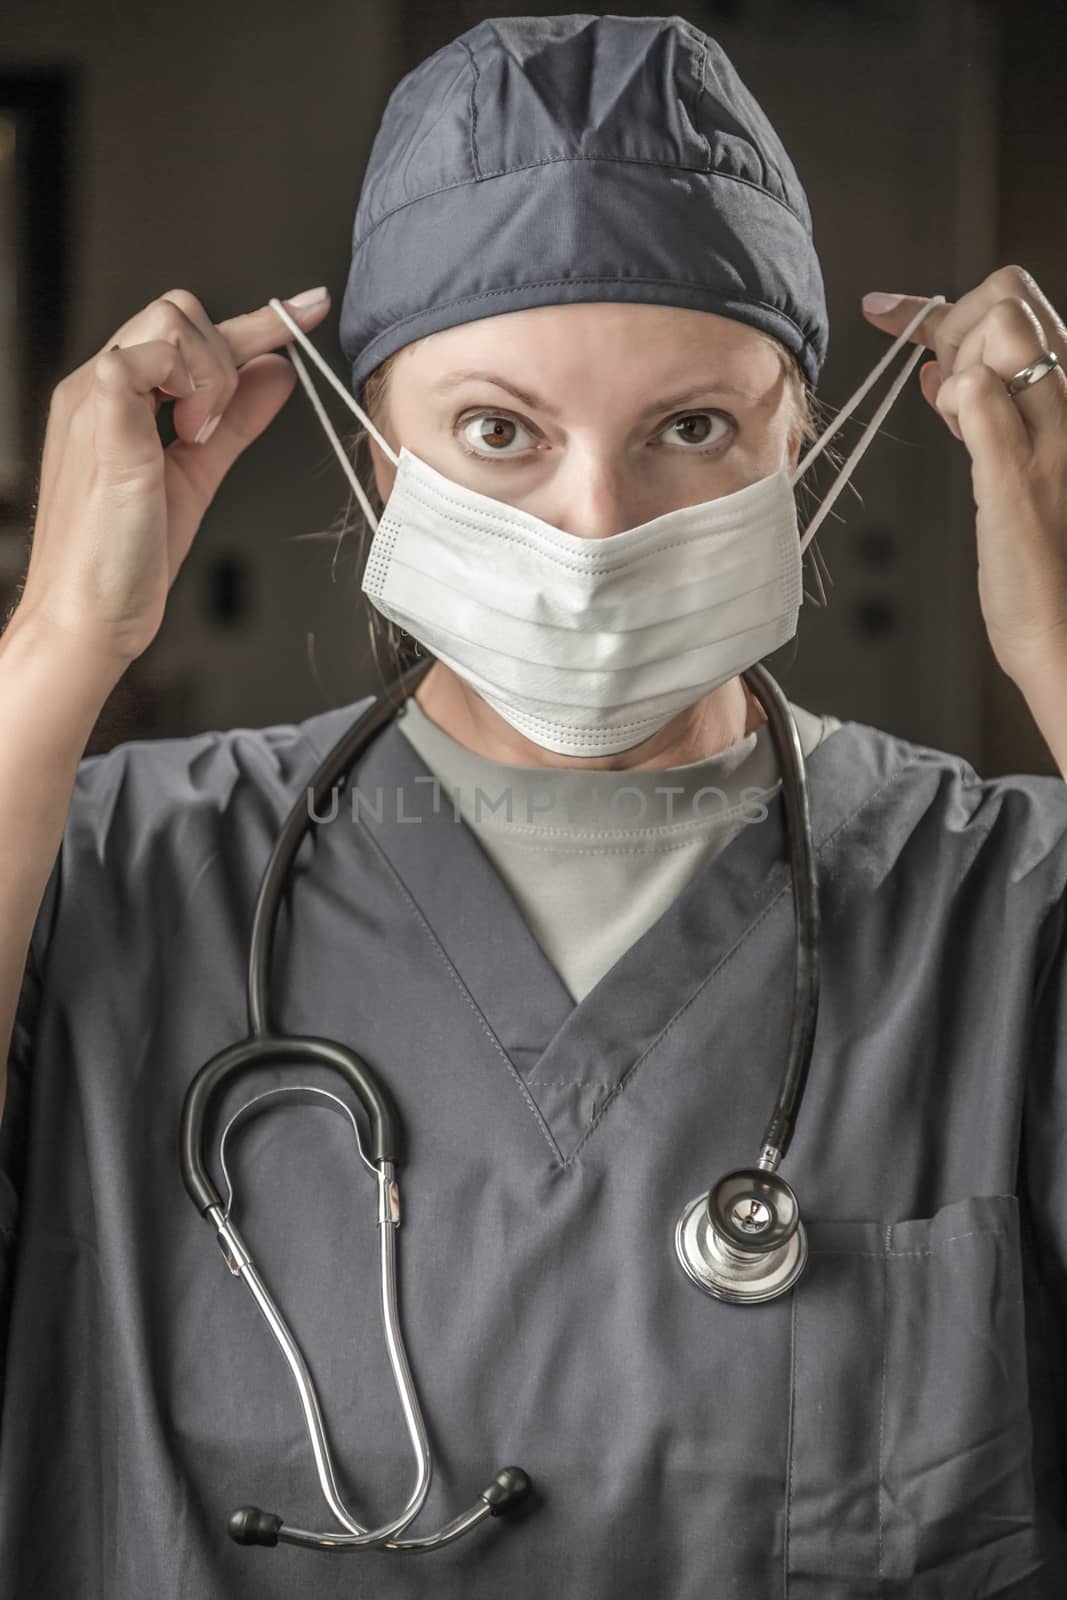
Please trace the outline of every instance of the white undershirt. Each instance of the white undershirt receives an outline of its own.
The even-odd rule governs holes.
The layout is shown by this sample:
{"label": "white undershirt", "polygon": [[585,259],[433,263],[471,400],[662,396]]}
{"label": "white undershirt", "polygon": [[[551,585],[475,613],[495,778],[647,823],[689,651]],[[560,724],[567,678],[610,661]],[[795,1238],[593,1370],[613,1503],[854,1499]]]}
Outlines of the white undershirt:
{"label": "white undershirt", "polygon": [[[489,760],[458,743],[427,717],[412,697],[398,713],[398,725],[491,859],[525,917],[532,932],[573,998],[578,1002],[621,955],[663,913],[697,869],[748,825],[758,825],[763,803],[780,784],[774,740],[767,722],[718,754],[685,765],[633,772],[513,766]],[[791,703],[805,757],[841,724],[836,717],[809,712]]]}

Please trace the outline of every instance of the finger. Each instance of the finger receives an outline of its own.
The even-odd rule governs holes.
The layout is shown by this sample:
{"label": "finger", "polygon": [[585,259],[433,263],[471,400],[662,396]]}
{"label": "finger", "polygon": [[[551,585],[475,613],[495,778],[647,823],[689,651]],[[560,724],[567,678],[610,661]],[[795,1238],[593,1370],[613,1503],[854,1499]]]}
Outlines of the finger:
{"label": "finger", "polygon": [[998,276],[1003,280],[1003,297],[1019,297],[1026,301],[1038,319],[1046,348],[1053,349],[1062,361],[1067,360],[1067,327],[1032,275],[1021,267],[1013,265],[1000,269]]}
{"label": "finger", "polygon": [[109,349],[95,359],[92,372],[95,406],[95,443],[97,459],[105,465],[136,470],[157,462],[160,445],[151,396],[161,388],[190,394],[193,382],[182,351],[168,340],[157,340]]}
{"label": "finger", "polygon": [[175,514],[171,519],[173,544],[171,572],[172,578],[183,561],[204,511],[237,458],[270,424],[296,386],[296,374],[291,362],[282,356],[268,353],[251,359],[239,368],[237,389],[211,438],[201,446],[176,442],[165,451],[168,502]]}
{"label": "finger", "polygon": [[[957,358],[957,372],[979,363],[989,367],[1006,383],[1024,369],[1038,361],[1047,348],[1045,332],[1035,311],[1028,301],[1014,296],[997,301],[961,343]],[[1067,384],[1062,369],[1057,369],[1040,383],[1021,389],[1010,399],[1017,414],[1022,417],[1032,437],[1040,426],[1052,423],[1058,430],[1064,425],[1064,400]]]}
{"label": "finger", "polygon": [[[292,341],[292,334],[274,310],[267,304],[254,311],[239,315],[220,323],[217,328],[227,342],[238,367],[257,355],[281,348]],[[301,306],[294,299],[282,302],[303,330],[316,326],[326,314],[331,303],[328,290],[323,289],[323,298],[312,303]]]}
{"label": "finger", "polygon": [[963,437],[957,419],[955,406],[947,404],[943,407],[939,402],[939,397],[945,381],[936,360],[921,364],[919,371],[919,383],[923,396],[934,411],[938,414],[955,437],[962,443]]}
{"label": "finger", "polygon": [[[288,341],[291,335],[275,312],[268,306],[215,325],[197,297],[187,290],[168,291],[166,298],[178,305],[202,332],[209,345],[216,351],[221,379],[217,387],[207,386],[207,395],[198,395],[196,406],[175,409],[175,426],[181,439],[206,446],[217,428],[237,389],[238,369],[249,361]],[[306,303],[283,302],[303,328],[315,327],[331,305],[328,289],[323,288],[304,292],[295,298]],[[279,325],[286,335],[280,340],[274,336]]]}
{"label": "finger", "polygon": [[[956,367],[959,340],[978,314],[972,308],[970,294],[957,303],[947,302],[932,309],[909,336],[909,341],[935,351],[941,372],[946,379]],[[889,333],[899,336],[927,298],[906,295],[888,296],[873,292],[864,296],[862,304],[865,316]],[[897,301],[880,313],[877,309],[878,301]]]}
{"label": "finger", "polygon": [[[270,306],[226,320],[218,325],[212,324],[198,301],[186,291],[175,291],[183,305],[190,303],[190,314],[200,316],[210,329],[209,337],[221,348],[220,369],[226,373],[226,380],[219,391],[212,393],[212,403],[203,408],[199,405],[187,425],[188,432],[181,430],[176,406],[175,421],[184,442],[191,436],[193,442],[206,447],[218,429],[237,389],[238,371],[250,362],[291,340],[291,333]],[[321,290],[305,291],[296,300],[312,295],[316,297],[302,305],[289,301],[284,303],[302,328],[309,329],[321,321],[330,305],[329,293],[324,286]]]}
{"label": "finger", "polygon": [[1024,472],[1033,448],[1031,436],[999,374],[985,364],[976,363],[963,368],[942,383],[937,396],[937,408],[946,419],[952,419],[972,459],[975,490],[980,502],[983,494],[1003,487],[1004,479]]}
{"label": "finger", "polygon": [[924,398],[933,409],[937,411],[937,395],[941,385],[944,380],[936,360],[931,360],[920,365],[918,373],[920,389]]}
{"label": "finger", "polygon": [[[144,338],[146,332],[171,340],[180,348],[196,383],[196,394],[174,406],[174,429],[182,443],[206,443],[237,388],[237,368],[256,354],[286,344],[292,336],[271,307],[215,325],[197,297],[187,290],[172,290],[138,312],[113,336],[124,348]],[[328,290],[322,299],[305,306],[286,304],[302,327],[313,327],[324,316],[330,305]]]}
{"label": "finger", "polygon": [[213,417],[222,410],[236,387],[236,375],[224,343],[213,334],[209,337],[173,298],[162,297],[151,302],[127,321],[114,337],[124,351],[146,342],[167,341],[179,350],[195,384],[195,392],[185,391],[175,404],[173,420],[176,433],[184,441],[193,442]]}
{"label": "finger", "polygon": [[[1043,349],[1044,334],[1040,323],[1032,308],[1019,297],[1006,297],[994,303],[980,320],[971,327],[960,342],[957,355],[957,366],[961,368],[984,360],[1006,380],[1022,367],[1038,359]],[[1004,370],[997,362],[998,355]]]}
{"label": "finger", "polygon": [[228,344],[219,332],[200,300],[188,290],[178,288],[167,292],[162,298],[176,305],[199,331],[215,358],[218,376],[216,381],[199,386],[195,405],[175,409],[174,424],[179,438],[204,443],[213,431],[212,421],[225,410],[237,389],[237,370]]}
{"label": "finger", "polygon": [[[899,295],[887,295],[877,290],[864,295],[861,305],[864,315],[881,329],[897,338],[927,300],[929,296]],[[934,350],[937,333],[954,307],[951,302],[933,307],[909,336],[909,342]]]}
{"label": "finger", "polygon": [[[1040,326],[1045,347],[1054,350],[1062,360],[1067,360],[1067,330],[1030,274],[1020,267],[1008,266],[991,273],[981,284],[954,303],[935,308],[920,324],[911,339],[935,350],[942,372],[947,379],[960,364],[959,349],[967,335],[998,301],[1007,298],[1021,299],[1030,306]],[[901,332],[908,319],[922,302],[921,297],[901,296],[899,305],[879,311],[877,307],[878,295],[864,296],[864,312],[873,323],[889,332]]]}

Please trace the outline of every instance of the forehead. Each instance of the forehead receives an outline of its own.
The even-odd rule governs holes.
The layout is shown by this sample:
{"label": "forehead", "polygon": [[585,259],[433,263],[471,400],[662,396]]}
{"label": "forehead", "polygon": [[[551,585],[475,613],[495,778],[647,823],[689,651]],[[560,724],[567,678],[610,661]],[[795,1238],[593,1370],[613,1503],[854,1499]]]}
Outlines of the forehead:
{"label": "forehead", "polygon": [[407,378],[421,388],[469,370],[492,371],[534,389],[560,391],[575,397],[597,391],[611,392],[620,384],[659,389],[686,379],[767,385],[779,375],[779,361],[772,342],[747,324],[712,313],[680,307],[614,302],[594,302],[530,308],[468,322],[431,334],[404,349],[394,371],[395,380]]}

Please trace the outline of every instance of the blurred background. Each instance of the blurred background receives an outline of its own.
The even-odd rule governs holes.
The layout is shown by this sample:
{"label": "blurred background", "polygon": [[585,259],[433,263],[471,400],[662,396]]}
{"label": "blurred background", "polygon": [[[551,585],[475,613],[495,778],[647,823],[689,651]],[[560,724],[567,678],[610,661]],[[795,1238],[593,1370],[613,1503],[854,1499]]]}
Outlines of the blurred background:
{"label": "blurred background", "polygon": [[[0,619],[15,600],[28,557],[48,396],[60,377],[89,358],[136,309],[175,286],[193,290],[216,321],[325,281],[334,307],[313,338],[343,378],[337,323],[363,166],[391,87],[426,55],[484,17],[526,14],[538,8],[415,0],[320,1],[306,10],[275,0],[244,6],[186,0],[181,8],[124,0],[85,7],[81,0],[6,0],[0,24]],[[818,396],[831,409],[842,404],[887,344],[860,316],[859,299],[867,289],[960,296],[1000,264],[1025,265],[1061,313],[1067,312],[1067,121],[1063,109],[1067,6],[1030,0],[692,0],[680,13],[719,39],[784,139],[809,195],[830,305],[831,345]],[[983,774],[1056,771],[1023,699],[992,658],[978,606],[973,502],[967,453],[922,400],[914,376],[817,539],[833,580],[826,608],[804,601],[797,638],[768,661],[793,701],[964,756]],[[175,586],[161,634],[121,682],[95,728],[90,752],[123,740],[294,721],[378,689],[359,582],[364,541],[335,535],[351,492],[300,387],[270,429],[241,459],[219,492]],[[845,454],[885,389],[878,388],[834,443]],[[355,421],[319,378],[324,403],[346,437]],[[678,9],[615,4],[610,14],[671,15]]]}

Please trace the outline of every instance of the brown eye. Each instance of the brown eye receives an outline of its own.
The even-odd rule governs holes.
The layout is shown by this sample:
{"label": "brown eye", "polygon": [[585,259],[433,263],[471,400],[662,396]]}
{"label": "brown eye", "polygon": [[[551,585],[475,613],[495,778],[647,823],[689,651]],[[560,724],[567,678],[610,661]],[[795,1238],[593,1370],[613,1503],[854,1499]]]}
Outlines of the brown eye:
{"label": "brown eye", "polygon": [[467,419],[461,426],[461,437],[471,453],[485,457],[492,455],[514,455],[520,453],[510,447],[528,431],[514,419],[498,414],[484,414]]}
{"label": "brown eye", "polygon": [[729,429],[729,423],[727,418],[714,412],[702,412],[687,415],[676,419],[668,425],[661,436],[670,444],[696,448],[719,443]]}
{"label": "brown eye", "polygon": [[512,441],[515,433],[515,424],[507,419],[498,418],[494,419],[481,419],[478,436],[480,442],[494,446],[505,446]]}

